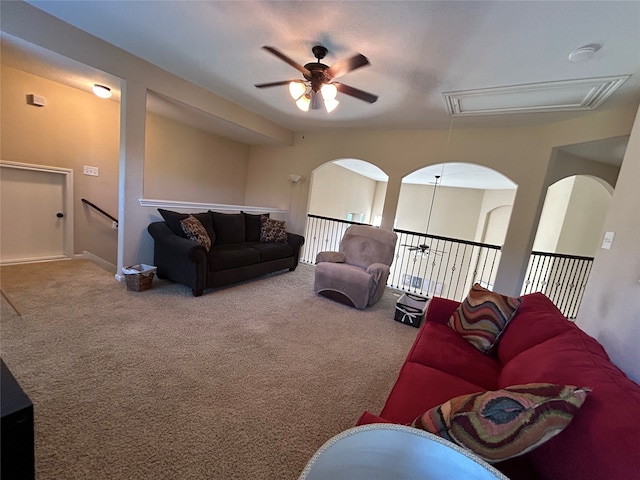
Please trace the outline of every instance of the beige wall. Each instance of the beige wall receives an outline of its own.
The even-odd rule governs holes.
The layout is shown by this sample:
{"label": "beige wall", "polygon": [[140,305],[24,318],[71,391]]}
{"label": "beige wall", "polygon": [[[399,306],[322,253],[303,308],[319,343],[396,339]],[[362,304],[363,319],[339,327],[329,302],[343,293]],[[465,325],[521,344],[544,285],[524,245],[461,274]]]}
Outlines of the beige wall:
{"label": "beige wall", "polygon": [[242,205],[244,201],[249,147],[244,144],[216,136],[212,134],[148,112],[146,119],[145,162],[144,171],[144,198],[207,203]]}
{"label": "beige wall", "polygon": [[497,245],[503,245],[510,219],[512,208],[517,190],[515,189],[493,189],[484,191],[476,232],[475,241]]}
{"label": "beige wall", "polygon": [[[439,185],[433,203],[434,203],[429,224],[429,234],[454,238],[471,241],[475,240],[476,228],[484,191],[475,189],[443,187]],[[401,188],[396,217],[396,228],[416,232],[426,232],[428,217],[433,195],[434,185],[405,184]]]}
{"label": "beige wall", "polygon": [[386,197],[387,186],[387,182],[383,182],[377,181],[372,210],[372,223],[374,223],[376,216],[382,217],[383,212],[385,199]]}
{"label": "beige wall", "polygon": [[572,189],[575,181],[575,177],[569,177],[561,180],[548,187],[533,246],[533,250],[554,253],[556,250],[564,221],[566,211],[568,207]]}
{"label": "beige wall", "polygon": [[313,172],[312,181],[312,187],[309,202],[308,213],[317,215],[346,220],[348,213],[364,213],[363,223],[370,223],[372,211],[377,189],[377,182],[334,163],[328,163],[319,167]]}
{"label": "beige wall", "polygon": [[[100,99],[94,95],[3,65],[2,70],[0,156],[2,160],[74,169],[74,247],[76,255],[86,251],[112,264],[117,262],[118,231],[111,228],[111,221],[81,203],[80,199],[85,198],[118,218],[118,191],[120,128],[120,106],[117,102]],[[146,123],[144,177],[144,197],[163,200],[175,200],[187,202],[234,204],[244,204],[249,146],[220,137],[154,114],[147,114]],[[46,107],[27,106],[25,97],[30,92],[46,97]],[[98,177],[82,175],[84,164],[100,168]]]}
{"label": "beige wall", "polygon": [[[119,104],[3,65],[1,71],[1,117],[0,156],[2,160],[74,169],[74,248],[76,253],[88,251],[109,262],[115,263],[117,248],[117,231],[112,229],[111,221],[81,203],[80,199],[85,198],[117,218],[118,207]],[[46,107],[34,107],[26,103],[26,94],[37,94],[46,98]],[[84,165],[94,166],[99,168],[99,177],[82,175]]]}
{"label": "beige wall", "polygon": [[586,256],[594,256],[601,241],[602,228],[606,214],[610,206],[611,195],[601,182],[591,177],[580,175],[565,178],[555,183],[548,188],[534,243],[533,250],[547,252]]}
{"label": "beige wall", "polygon": [[574,177],[575,179],[568,204],[567,209],[555,252],[585,256],[594,256],[601,243],[604,221],[610,205],[611,196],[602,184],[594,179],[582,175]]}
{"label": "beige wall", "polygon": [[640,109],[638,109],[635,121],[618,180],[604,224],[603,231],[611,231],[617,233],[610,250],[599,248],[596,254],[593,267],[577,317],[577,324],[601,342],[614,362],[634,380],[640,384],[640,291],[640,208],[640,190],[637,183],[640,178]]}
{"label": "beige wall", "polygon": [[[558,175],[552,168],[553,155],[559,146],[620,136],[629,134],[637,106],[632,108],[598,112],[573,120],[546,126],[531,127],[469,129],[453,129],[447,150],[448,130],[412,131],[329,131],[296,135],[294,145],[290,147],[252,147],[247,177],[246,202],[253,204],[286,205],[288,200],[287,175],[293,171],[308,178],[313,170],[324,163],[340,158],[357,158],[378,166],[389,176],[384,209],[383,228],[392,228],[403,176],[420,168],[441,163],[446,156],[448,161],[473,163],[491,168],[506,176],[518,185],[509,227],[505,240],[500,268],[496,277],[496,289],[517,296],[525,273],[545,194],[551,178]],[[303,232],[308,204],[298,206],[290,224],[294,232]],[[301,185],[299,199],[309,199],[309,182]]]}

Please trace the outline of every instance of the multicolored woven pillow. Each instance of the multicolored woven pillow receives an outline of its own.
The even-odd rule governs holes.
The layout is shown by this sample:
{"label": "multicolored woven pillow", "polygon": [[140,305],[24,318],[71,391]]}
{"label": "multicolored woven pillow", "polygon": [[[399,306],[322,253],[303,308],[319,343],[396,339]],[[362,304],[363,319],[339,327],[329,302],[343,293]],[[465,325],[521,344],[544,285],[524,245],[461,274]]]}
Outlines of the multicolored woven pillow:
{"label": "multicolored woven pillow", "polygon": [[470,450],[488,462],[494,463],[524,454],[534,449],[562,431],[571,421],[583,403],[590,389],[583,387],[567,386],[544,383],[512,386],[501,390],[484,392],[456,397],[440,405],[429,410],[414,421],[412,426],[440,436]]}
{"label": "multicolored woven pillow", "polygon": [[179,222],[187,238],[204,246],[208,252],[211,247],[211,239],[202,223],[191,214]]}
{"label": "multicolored woven pillow", "polygon": [[521,298],[515,298],[492,292],[484,288],[476,282],[472,287],[465,299],[448,320],[448,325],[479,350],[484,353],[489,352],[497,343],[498,339],[514,316],[522,302]]}

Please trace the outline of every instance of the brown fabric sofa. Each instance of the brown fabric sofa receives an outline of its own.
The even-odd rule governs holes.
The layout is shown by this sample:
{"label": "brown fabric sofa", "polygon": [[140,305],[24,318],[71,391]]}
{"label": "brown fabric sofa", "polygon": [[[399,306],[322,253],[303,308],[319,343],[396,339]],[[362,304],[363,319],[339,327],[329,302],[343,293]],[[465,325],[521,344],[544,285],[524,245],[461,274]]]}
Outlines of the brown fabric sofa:
{"label": "brown fabric sofa", "polygon": [[209,211],[191,215],[199,220],[206,230],[211,240],[210,249],[188,238],[180,226],[180,221],[186,218],[187,214],[158,209],[165,221],[151,223],[148,227],[148,231],[154,240],[154,263],[157,267],[158,278],[166,278],[191,288],[194,296],[201,296],[205,289],[216,287],[250,279],[269,273],[287,269],[292,272],[297,267],[301,248],[304,243],[304,237],[286,231],[286,241],[271,242],[261,241],[263,216],[244,213],[228,214]]}

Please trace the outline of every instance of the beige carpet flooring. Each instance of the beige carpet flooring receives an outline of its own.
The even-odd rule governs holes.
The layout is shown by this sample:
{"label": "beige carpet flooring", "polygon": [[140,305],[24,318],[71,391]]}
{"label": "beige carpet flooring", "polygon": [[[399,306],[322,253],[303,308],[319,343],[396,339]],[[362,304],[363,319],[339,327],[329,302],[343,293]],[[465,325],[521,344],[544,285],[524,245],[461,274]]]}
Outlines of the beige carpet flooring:
{"label": "beige carpet flooring", "polygon": [[392,320],[397,296],[389,289],[378,304],[362,312],[313,294],[313,266],[302,265],[294,272],[267,276],[250,282],[210,291],[195,299],[188,288],[155,279],[152,290],[131,293],[109,273],[84,259],[67,261],[2,267],[0,273],[1,286],[24,314],[20,318],[3,298],[1,306],[0,354],[35,405],[36,478],[40,480],[111,479],[296,479],[313,453],[329,438],[352,426],[364,409],[379,413],[418,330]]}

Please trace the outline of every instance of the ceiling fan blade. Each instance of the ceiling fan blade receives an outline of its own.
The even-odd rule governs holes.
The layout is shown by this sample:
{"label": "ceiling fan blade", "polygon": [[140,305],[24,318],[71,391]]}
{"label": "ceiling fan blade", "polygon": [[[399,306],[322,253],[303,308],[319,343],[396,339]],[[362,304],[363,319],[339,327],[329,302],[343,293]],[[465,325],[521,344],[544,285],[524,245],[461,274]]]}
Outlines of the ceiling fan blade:
{"label": "ceiling fan blade", "polygon": [[297,79],[293,80],[289,80],[273,82],[260,84],[255,84],[254,86],[258,88],[264,88],[278,86],[287,85],[295,81],[300,81]]}
{"label": "ceiling fan blade", "polygon": [[305,77],[311,75],[308,69],[291,59],[278,50],[272,47],[268,46],[261,47],[266,50],[275,56],[279,58],[293,67],[302,73]]}
{"label": "ceiling fan blade", "polygon": [[341,59],[334,63],[330,68],[325,71],[325,75],[329,80],[336,78],[356,69],[365,66],[369,64],[368,60],[363,54],[358,54],[348,59]]}
{"label": "ceiling fan blade", "polygon": [[378,96],[341,83],[335,83],[336,87],[338,91],[347,95],[352,96],[359,99],[369,103],[374,103],[378,100]]}

